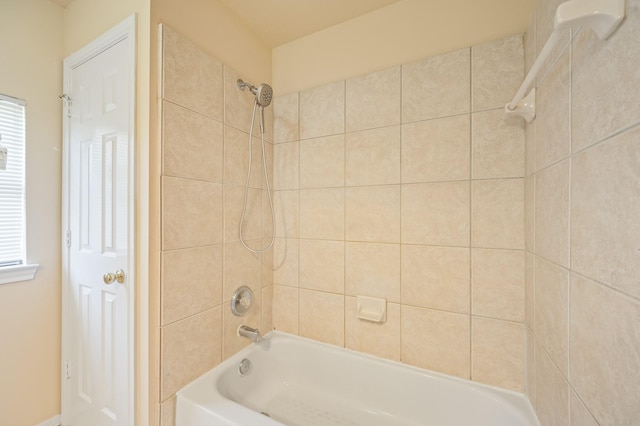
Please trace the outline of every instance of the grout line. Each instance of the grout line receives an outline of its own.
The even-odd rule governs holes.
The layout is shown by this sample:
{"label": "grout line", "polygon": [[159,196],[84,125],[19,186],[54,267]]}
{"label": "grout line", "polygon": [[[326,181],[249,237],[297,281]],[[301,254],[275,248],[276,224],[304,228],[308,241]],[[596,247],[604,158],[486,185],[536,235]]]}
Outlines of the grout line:
{"label": "grout line", "polygon": [[473,113],[473,85],[474,81],[473,76],[473,57],[472,46],[469,50],[469,74],[470,78],[469,95],[469,112],[468,116],[469,130],[468,140],[469,166],[468,182],[469,206],[469,231],[468,244],[469,266],[468,274],[469,280],[469,320],[469,378],[473,381],[473,371],[474,361],[472,346],[473,348],[473,256],[473,252],[472,248],[473,244],[473,178],[474,175],[473,170]]}
{"label": "grout line", "polygon": [[[573,167],[573,59],[573,42],[571,38],[568,48],[569,62],[568,66],[569,104],[569,146],[570,158],[568,161],[568,169],[569,173],[568,180],[567,238],[567,255],[568,271],[567,308],[566,319],[567,327],[565,331],[566,335],[567,375],[567,381],[570,387],[571,385],[571,306],[572,290],[573,286],[571,252],[571,228],[572,207]],[[569,420],[571,420],[571,397],[569,394]],[[574,29],[571,29],[572,34]]]}
{"label": "grout line", "polygon": [[399,239],[400,243],[399,252],[399,306],[399,320],[398,339],[399,343],[398,358],[402,363],[403,357],[403,303],[403,247],[402,242],[403,228],[402,223],[403,225],[403,211],[402,207],[403,203],[402,190],[403,174],[403,152],[404,121],[403,106],[404,98],[403,94],[404,86],[404,79],[403,77],[404,65],[401,65],[400,70],[400,86],[399,90],[400,106],[400,122],[399,153],[399,176],[400,180],[399,209],[399,233],[400,231]]}
{"label": "grout line", "polygon": [[298,229],[296,234],[298,241],[297,272],[297,303],[296,334],[300,336],[300,258],[300,228],[301,206],[300,177],[300,158],[301,124],[301,101],[300,92],[297,92],[297,132],[298,154],[297,163],[298,161],[298,174],[297,178],[298,182],[297,188],[293,190],[297,192],[298,204],[298,214],[297,223]]}
{"label": "grout line", "polygon": [[343,126],[344,133],[342,134],[343,146],[343,182],[342,191],[344,203],[343,208],[343,233],[342,237],[343,255],[343,287],[342,291],[343,301],[343,347],[347,348],[347,308],[346,304],[347,282],[347,249],[346,245],[347,225],[347,196],[346,192],[347,170],[347,142],[346,138],[347,130],[347,104],[348,100],[347,95],[347,80],[344,80],[344,95]]}

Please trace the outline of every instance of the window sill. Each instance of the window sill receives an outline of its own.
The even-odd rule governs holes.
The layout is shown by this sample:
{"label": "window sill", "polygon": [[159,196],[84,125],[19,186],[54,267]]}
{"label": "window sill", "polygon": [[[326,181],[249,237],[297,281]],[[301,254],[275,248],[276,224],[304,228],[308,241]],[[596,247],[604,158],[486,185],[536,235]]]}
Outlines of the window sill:
{"label": "window sill", "polygon": [[34,279],[37,270],[39,266],[38,264],[31,264],[27,265],[20,265],[12,266],[0,267],[0,285],[30,280]]}

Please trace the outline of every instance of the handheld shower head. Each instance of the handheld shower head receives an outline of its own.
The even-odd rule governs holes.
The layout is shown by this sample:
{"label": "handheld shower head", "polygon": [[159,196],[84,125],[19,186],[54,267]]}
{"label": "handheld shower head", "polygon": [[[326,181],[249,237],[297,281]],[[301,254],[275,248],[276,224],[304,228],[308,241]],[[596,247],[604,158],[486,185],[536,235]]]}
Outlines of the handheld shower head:
{"label": "handheld shower head", "polygon": [[239,89],[242,90],[249,88],[250,92],[256,96],[255,100],[258,105],[262,107],[266,107],[270,105],[273,95],[273,91],[270,85],[264,83],[256,87],[249,83],[242,80],[238,78],[237,83]]}
{"label": "handheld shower head", "polygon": [[265,83],[261,83],[258,87],[255,92],[252,89],[251,91],[256,97],[257,102],[261,107],[265,107],[269,106],[272,100],[273,95],[273,91],[270,85]]}

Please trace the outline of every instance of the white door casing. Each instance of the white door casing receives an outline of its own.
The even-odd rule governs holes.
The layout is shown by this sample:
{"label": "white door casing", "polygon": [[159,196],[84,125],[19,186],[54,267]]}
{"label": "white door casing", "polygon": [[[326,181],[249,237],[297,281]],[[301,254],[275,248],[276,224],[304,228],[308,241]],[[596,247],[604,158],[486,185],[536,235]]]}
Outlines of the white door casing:
{"label": "white door casing", "polygon": [[[63,251],[62,424],[76,426],[133,426],[134,404],[134,228],[134,177],[135,35],[136,21],[133,15],[64,61],[63,156]],[[124,280],[107,284],[103,275],[124,270]]]}

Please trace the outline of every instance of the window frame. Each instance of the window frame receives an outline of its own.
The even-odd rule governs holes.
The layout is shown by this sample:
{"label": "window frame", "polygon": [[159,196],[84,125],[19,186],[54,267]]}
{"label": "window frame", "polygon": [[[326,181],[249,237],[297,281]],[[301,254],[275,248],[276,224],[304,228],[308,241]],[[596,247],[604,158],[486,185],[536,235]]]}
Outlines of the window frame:
{"label": "window frame", "polygon": [[[26,234],[27,225],[26,220],[26,146],[27,142],[26,131],[26,101],[21,99],[6,95],[0,93],[0,101],[11,103],[17,106],[21,106],[22,110],[24,123],[23,130],[24,135],[23,139],[23,149],[24,153],[23,160],[23,171],[21,187],[22,195],[22,236],[21,263],[15,264],[0,265],[0,285],[29,280],[33,279],[38,268],[39,264],[28,264],[27,259]],[[0,139],[0,146],[2,142]]]}

